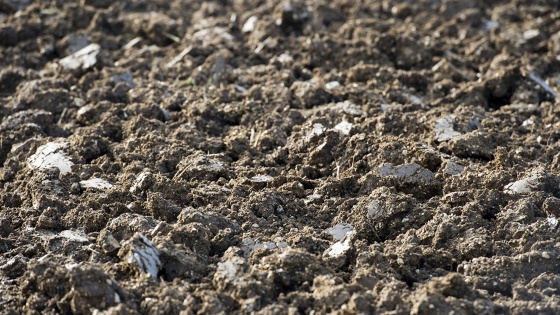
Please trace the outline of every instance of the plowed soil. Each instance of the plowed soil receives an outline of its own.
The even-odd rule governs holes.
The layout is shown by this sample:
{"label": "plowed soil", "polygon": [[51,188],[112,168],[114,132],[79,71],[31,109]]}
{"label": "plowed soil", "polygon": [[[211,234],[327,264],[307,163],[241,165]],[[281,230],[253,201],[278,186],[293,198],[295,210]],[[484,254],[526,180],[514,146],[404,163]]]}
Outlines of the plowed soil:
{"label": "plowed soil", "polygon": [[554,0],[468,1],[451,0],[219,1],[109,0],[55,1],[0,0],[0,314],[539,314],[560,314],[560,98],[560,2]]}

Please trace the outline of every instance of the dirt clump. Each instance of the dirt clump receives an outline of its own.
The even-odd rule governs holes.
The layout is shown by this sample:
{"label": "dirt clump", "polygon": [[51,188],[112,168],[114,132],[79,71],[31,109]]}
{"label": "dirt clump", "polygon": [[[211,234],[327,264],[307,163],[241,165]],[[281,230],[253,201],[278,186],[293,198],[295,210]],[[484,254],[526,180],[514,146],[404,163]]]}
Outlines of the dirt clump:
{"label": "dirt clump", "polygon": [[344,1],[243,1],[123,1],[89,0],[83,1],[0,1],[0,314],[442,314],[560,314],[560,223],[560,128],[560,18],[557,1]]}

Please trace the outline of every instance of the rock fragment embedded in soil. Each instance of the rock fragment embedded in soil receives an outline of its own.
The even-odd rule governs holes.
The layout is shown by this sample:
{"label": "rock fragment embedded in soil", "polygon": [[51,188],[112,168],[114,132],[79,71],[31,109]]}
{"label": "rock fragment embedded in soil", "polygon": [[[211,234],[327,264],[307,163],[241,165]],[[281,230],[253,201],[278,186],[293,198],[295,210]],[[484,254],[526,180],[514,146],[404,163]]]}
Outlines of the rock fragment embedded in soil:
{"label": "rock fragment embedded in soil", "polygon": [[395,177],[406,182],[413,183],[427,183],[435,179],[434,173],[429,170],[422,167],[416,163],[394,166],[390,163],[386,163],[379,168],[379,172],[382,177],[386,177],[390,176]]}
{"label": "rock fragment embedded in soil", "polygon": [[436,121],[435,124],[434,131],[436,135],[436,140],[439,142],[443,142],[451,139],[457,136],[461,136],[461,133],[454,130],[454,126],[453,125],[455,121],[455,115],[448,115]]}
{"label": "rock fragment embedded in soil", "polygon": [[80,187],[84,189],[91,188],[95,188],[101,190],[110,189],[113,185],[111,184],[107,181],[103,179],[99,178],[92,178],[92,179],[80,181],[79,183]]}
{"label": "rock fragment embedded in soil", "polygon": [[99,45],[94,43],[89,45],[70,55],[58,61],[64,70],[75,70],[80,68],[85,70],[90,68],[94,66],[97,62],[97,56],[100,51],[101,47]]}
{"label": "rock fragment embedded in soil", "polygon": [[130,188],[129,191],[134,194],[141,194],[145,192],[147,190],[154,184],[155,180],[153,174],[150,172],[141,172],[137,177],[133,184]]}
{"label": "rock fragment embedded in soil", "polygon": [[83,233],[78,232],[76,231],[68,230],[64,230],[57,235],[72,241],[83,243],[88,241],[88,240],[87,236]]}
{"label": "rock fragment embedded in soil", "polygon": [[268,249],[273,250],[278,248],[277,244],[273,242],[259,242],[250,237],[242,240],[241,244],[241,248],[244,257],[248,258],[254,250],[261,249]]}
{"label": "rock fragment embedded in soil", "polygon": [[547,220],[547,222],[550,228],[553,229],[557,229],[555,228],[559,225],[559,221],[558,218],[554,217],[548,217]]}
{"label": "rock fragment embedded in soil", "polygon": [[346,262],[347,256],[353,247],[351,243],[352,243],[356,234],[355,230],[350,230],[344,235],[342,239],[336,242],[326,249],[323,254],[323,258],[331,264],[335,266],[340,267]]}
{"label": "rock fragment embedded in soil", "polygon": [[444,172],[447,174],[452,175],[457,175],[461,173],[465,170],[466,167],[460,164],[456,163],[452,161],[447,161],[445,164]]}
{"label": "rock fragment embedded in soil", "polygon": [[135,88],[136,86],[133,80],[132,74],[130,70],[123,71],[125,72],[114,74],[112,77],[113,81],[116,83],[124,82],[125,83],[131,88]]}
{"label": "rock fragment embedded in soil", "polygon": [[344,238],[330,246],[326,251],[325,254],[330,257],[338,257],[346,253],[351,247],[350,243],[351,241],[351,236],[352,236],[354,232],[349,232],[345,234]]}
{"label": "rock fragment embedded in soil", "polygon": [[240,257],[233,257],[228,260],[218,263],[216,271],[213,278],[213,281],[218,287],[225,288],[229,285],[240,286],[245,282],[244,275],[248,265],[245,258]]}
{"label": "rock fragment embedded in soil", "polygon": [[341,87],[341,84],[337,81],[332,81],[330,82],[329,82],[325,84],[325,88],[328,90],[331,90]]}
{"label": "rock fragment embedded in soil", "polygon": [[210,42],[215,39],[222,39],[226,41],[234,41],[235,37],[229,33],[227,28],[221,27],[214,27],[210,28],[204,28],[195,32],[192,36],[197,39],[202,41],[205,43]]}
{"label": "rock fragment embedded in soil", "polygon": [[560,195],[560,183],[559,178],[551,174],[545,169],[540,168],[534,170],[530,173],[528,177],[522,179],[508,184],[504,187],[504,191],[508,193],[516,194],[525,194],[537,191],[540,191],[552,193],[556,195]]}
{"label": "rock fragment embedded in soil", "polygon": [[324,133],[326,129],[323,125],[319,123],[315,123],[309,131],[305,136],[304,142],[310,142],[311,140],[320,136]]}
{"label": "rock fragment embedded in soil", "polygon": [[104,253],[105,253],[110,255],[115,253],[121,248],[120,244],[115,238],[107,229],[103,229],[99,234],[97,240],[98,245],[100,246]]}
{"label": "rock fragment embedded in soil", "polygon": [[256,16],[250,16],[244,24],[242,28],[242,32],[244,33],[248,33],[252,32],[255,28],[255,24],[258,20],[258,17]]}
{"label": "rock fragment embedded in soil", "polygon": [[157,278],[157,277],[162,265],[159,257],[160,253],[150,240],[140,233],[136,233],[132,238],[124,243],[119,253],[119,256],[126,259],[127,263],[131,264],[137,267],[139,271],[150,274],[153,278]]}
{"label": "rock fragment embedded in soil", "polygon": [[364,116],[367,114],[363,109],[362,111],[361,107],[349,101],[345,101],[343,102],[339,102],[335,104],[335,105],[331,107],[332,109],[345,114],[356,116]]}
{"label": "rock fragment embedded in soil", "polygon": [[66,174],[71,172],[71,167],[73,164],[66,156],[62,150],[68,146],[67,142],[50,142],[46,144],[41,146],[37,149],[36,153],[29,157],[28,162],[28,166],[32,169],[44,169],[57,168],[60,172],[61,175]]}
{"label": "rock fragment embedded in soil", "polygon": [[343,224],[338,224],[326,230],[329,234],[331,234],[334,240],[339,241],[343,239],[346,235],[347,234],[353,231],[353,227],[351,224],[345,223],[341,223]]}
{"label": "rock fragment embedded in soil", "polygon": [[349,135],[352,129],[353,125],[353,124],[348,122],[348,121],[345,120],[335,126],[334,129],[340,132],[345,135]]}
{"label": "rock fragment embedded in soil", "polygon": [[257,183],[264,183],[269,182],[274,179],[272,176],[266,175],[257,175],[252,177],[251,176],[250,180]]}

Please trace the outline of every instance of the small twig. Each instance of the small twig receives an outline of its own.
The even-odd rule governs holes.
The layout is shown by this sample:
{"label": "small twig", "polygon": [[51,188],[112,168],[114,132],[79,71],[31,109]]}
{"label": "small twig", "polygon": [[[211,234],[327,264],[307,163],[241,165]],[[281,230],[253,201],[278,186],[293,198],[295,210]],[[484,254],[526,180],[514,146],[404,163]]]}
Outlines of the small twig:
{"label": "small twig", "polygon": [[143,39],[140,37],[136,37],[123,46],[122,49],[127,50],[133,47]]}
{"label": "small twig", "polygon": [[267,37],[264,41],[259,44],[255,50],[254,53],[259,54],[266,46],[271,40],[271,37]]}
{"label": "small twig", "polygon": [[558,99],[558,95],[545,81],[538,77],[532,72],[529,72],[528,74],[529,78],[539,85],[540,86],[546,91],[550,93],[554,98]]}
{"label": "small twig", "polygon": [[68,108],[66,107],[65,107],[62,112],[60,117],[57,123],[59,125],[61,124],[66,113]]}
{"label": "small twig", "polygon": [[168,63],[166,64],[167,68],[171,68],[172,67],[183,59],[193,48],[193,46],[190,46],[185,49]]}
{"label": "small twig", "polygon": [[338,180],[340,180],[340,164],[339,166],[338,162],[336,162],[336,175]]}
{"label": "small twig", "polygon": [[165,33],[163,35],[168,38],[177,43],[179,43],[181,39],[177,36],[174,35],[167,32],[163,32]]}
{"label": "small twig", "polygon": [[174,175],[172,180],[174,181],[178,181],[186,171],[188,167],[186,166]]}
{"label": "small twig", "polygon": [[256,147],[258,144],[258,142],[262,136],[265,131],[263,131],[265,130],[261,131],[257,134],[256,135],[255,139],[254,137],[254,143],[253,141],[252,147]]}
{"label": "small twig", "polygon": [[253,128],[251,128],[250,137],[249,142],[250,146],[253,146],[253,142],[255,138],[255,129]]}

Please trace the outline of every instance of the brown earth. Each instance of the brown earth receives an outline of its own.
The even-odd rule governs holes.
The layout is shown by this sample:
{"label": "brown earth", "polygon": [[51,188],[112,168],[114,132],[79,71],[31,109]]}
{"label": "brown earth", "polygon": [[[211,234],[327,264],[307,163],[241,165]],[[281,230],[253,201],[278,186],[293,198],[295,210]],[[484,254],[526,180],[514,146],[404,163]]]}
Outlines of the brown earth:
{"label": "brown earth", "polygon": [[[227,1],[99,0],[63,1],[0,0],[0,236],[0,314],[246,314],[560,314],[560,150],[560,104],[555,91],[560,91],[560,2],[553,0],[472,1],[444,0]],[[89,63],[75,56],[84,47],[91,49]]]}

